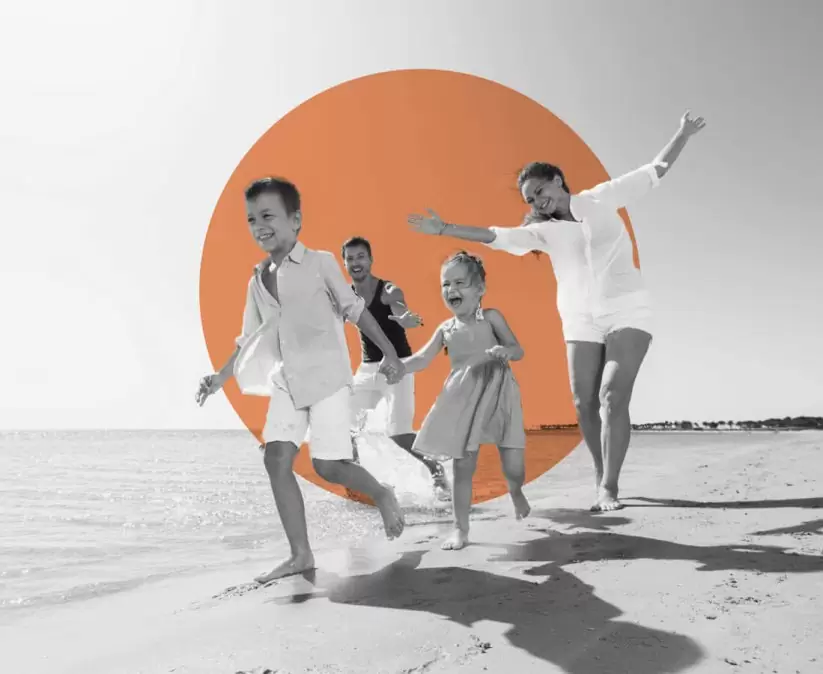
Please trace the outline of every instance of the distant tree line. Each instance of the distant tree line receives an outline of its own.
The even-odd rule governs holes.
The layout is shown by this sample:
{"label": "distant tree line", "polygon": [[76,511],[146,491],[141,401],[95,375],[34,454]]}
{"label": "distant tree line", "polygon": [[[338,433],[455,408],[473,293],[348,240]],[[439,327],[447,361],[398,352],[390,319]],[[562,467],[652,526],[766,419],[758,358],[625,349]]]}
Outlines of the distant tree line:
{"label": "distant tree line", "polygon": [[[634,430],[689,431],[722,430],[737,430],[741,431],[756,430],[823,430],[823,417],[801,416],[797,417],[771,418],[763,420],[752,420],[736,421],[732,420],[695,422],[686,420],[680,421],[667,421],[632,425]],[[572,430],[578,428],[578,424],[543,424],[533,430]]]}

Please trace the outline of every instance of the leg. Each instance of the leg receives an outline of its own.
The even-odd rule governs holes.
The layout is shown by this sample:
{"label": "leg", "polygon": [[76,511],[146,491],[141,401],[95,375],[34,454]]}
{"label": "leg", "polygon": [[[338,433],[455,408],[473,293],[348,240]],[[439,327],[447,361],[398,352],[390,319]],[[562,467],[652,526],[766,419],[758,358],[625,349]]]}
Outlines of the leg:
{"label": "leg", "polygon": [[332,483],[342,485],[349,490],[362,493],[371,499],[380,510],[387,536],[391,539],[400,535],[405,527],[402,512],[391,488],[381,484],[367,471],[361,466],[353,462],[353,457],[350,432],[351,418],[351,390],[346,387],[314,405],[309,410],[309,423],[311,430],[311,451],[314,468],[320,477]]}
{"label": "leg", "polygon": [[454,488],[452,497],[454,518],[454,531],[443,543],[441,547],[446,550],[455,550],[463,548],[468,544],[469,522],[469,514],[471,506],[473,476],[475,472],[479,451],[469,452],[462,458],[454,459]]}
{"label": "leg", "polygon": [[[379,383],[377,370],[378,364],[370,363],[361,363],[354,375],[350,401],[350,417],[351,429],[350,436],[354,463],[359,464],[359,455],[357,445],[357,439],[362,432],[366,416],[369,412],[375,409],[382,397],[382,390]],[[360,502],[365,502],[364,494],[359,494],[347,488],[345,493],[350,499]]]}
{"label": "leg", "polygon": [[275,502],[291,551],[290,558],[277,566],[270,572],[255,578],[257,582],[264,584],[283,577],[304,572],[314,568],[314,559],[308,539],[304,502],[301,491],[293,471],[293,464],[299,448],[292,442],[273,441],[265,444],[264,464],[269,477]]}
{"label": "leg", "polygon": [[442,464],[421,454],[412,448],[416,437],[413,429],[414,413],[414,374],[409,374],[396,384],[387,386],[385,397],[387,405],[388,415],[387,427],[393,441],[405,451],[423,464],[430,473],[433,479],[435,495],[439,500],[448,500],[450,495],[448,483]]}
{"label": "leg", "polygon": [[290,558],[278,565],[270,572],[254,579],[264,584],[283,577],[303,572],[314,568],[314,560],[308,538],[303,497],[292,467],[308,428],[308,411],[295,409],[291,397],[284,389],[275,388],[271,395],[263,432],[263,460],[270,482],[275,502],[291,551]]}
{"label": "leg", "polygon": [[596,488],[599,488],[604,473],[601,440],[600,402],[598,395],[601,383],[605,347],[601,343],[585,341],[568,341],[567,346],[567,356],[571,388],[578,422],[585,442],[591,454],[595,470]]}
{"label": "leg", "polygon": [[623,505],[617,500],[619,475],[629,446],[631,430],[629,407],[637,375],[651,343],[651,335],[645,331],[633,328],[625,328],[609,334],[606,339],[606,359],[599,396],[601,404],[602,428],[602,442],[604,461],[604,471],[597,502],[594,509],[604,511],[619,509]]}
{"label": "leg", "polygon": [[429,471],[432,477],[435,496],[439,501],[447,501],[450,496],[450,490],[443,466],[441,463],[425,456],[413,449],[413,445],[416,438],[416,433],[408,433],[390,437],[394,442],[412,456],[421,462]]}
{"label": "leg", "polygon": [[515,510],[516,519],[525,519],[530,513],[530,504],[523,493],[522,488],[525,482],[525,451],[521,448],[512,448],[498,447],[503,471],[509,490]]}

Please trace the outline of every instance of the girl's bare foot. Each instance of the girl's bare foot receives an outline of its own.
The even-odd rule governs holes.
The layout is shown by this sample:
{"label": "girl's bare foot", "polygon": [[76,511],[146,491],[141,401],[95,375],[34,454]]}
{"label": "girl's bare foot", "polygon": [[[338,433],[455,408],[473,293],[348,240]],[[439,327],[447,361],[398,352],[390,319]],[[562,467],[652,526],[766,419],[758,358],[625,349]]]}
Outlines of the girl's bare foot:
{"label": "girl's bare foot", "polygon": [[468,533],[456,528],[450,536],[445,539],[441,545],[442,550],[458,550],[467,546],[469,542]]}
{"label": "girl's bare foot", "polygon": [[525,519],[530,514],[531,508],[527,499],[521,490],[517,490],[516,492],[512,492],[511,496],[514,506],[516,519],[519,520]]}
{"label": "girl's bare foot", "polygon": [[403,513],[397,500],[393,490],[390,486],[383,484],[382,486],[384,490],[383,494],[379,499],[376,504],[381,513],[387,538],[391,540],[400,536],[404,530],[405,524]]}
{"label": "girl's bare foot", "polygon": [[598,495],[596,503],[591,507],[591,511],[596,512],[607,512],[622,509],[624,506],[617,498],[618,493],[616,488],[614,489],[601,486],[598,491]]}
{"label": "girl's bare foot", "polygon": [[315,567],[315,562],[312,552],[295,555],[274,568],[271,572],[259,576],[255,578],[256,582],[263,585],[267,584],[279,579],[313,570]]}

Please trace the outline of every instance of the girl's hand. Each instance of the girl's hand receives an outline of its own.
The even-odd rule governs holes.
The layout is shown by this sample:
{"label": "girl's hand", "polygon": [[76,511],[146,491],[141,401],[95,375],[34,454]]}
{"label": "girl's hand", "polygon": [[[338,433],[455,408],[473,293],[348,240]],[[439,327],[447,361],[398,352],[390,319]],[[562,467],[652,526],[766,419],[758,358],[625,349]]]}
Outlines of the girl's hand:
{"label": "girl's hand", "polygon": [[198,390],[196,394],[196,401],[201,408],[208,397],[219,391],[222,387],[222,382],[219,381],[219,377],[215,374],[204,376],[200,381]]}
{"label": "girl's hand", "polygon": [[416,214],[409,215],[407,219],[408,224],[415,230],[423,234],[440,235],[445,228],[445,224],[439,216],[431,209],[427,209],[429,217]]}
{"label": "girl's hand", "polygon": [[498,344],[486,350],[486,354],[490,357],[501,361],[505,363],[508,363],[510,359],[510,354],[509,350],[505,347]]}
{"label": "girl's hand", "polygon": [[697,117],[696,119],[692,119],[690,115],[690,111],[687,110],[681,119],[680,126],[681,133],[685,136],[691,136],[697,133],[705,127],[705,121],[703,117]]}

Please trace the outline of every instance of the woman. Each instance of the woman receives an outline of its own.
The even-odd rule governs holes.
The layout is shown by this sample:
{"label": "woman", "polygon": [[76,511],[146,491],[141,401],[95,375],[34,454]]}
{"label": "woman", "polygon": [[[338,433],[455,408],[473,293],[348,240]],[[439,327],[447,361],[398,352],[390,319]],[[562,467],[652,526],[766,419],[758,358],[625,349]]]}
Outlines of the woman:
{"label": "woman", "polygon": [[702,117],[692,119],[688,110],[682,117],[678,131],[653,162],[620,177],[571,195],[561,168],[538,161],[523,168],[518,177],[519,191],[531,210],[521,227],[476,227],[443,222],[432,210],[429,217],[411,215],[407,221],[416,231],[482,243],[491,248],[522,256],[530,252],[548,253],[557,281],[557,304],[567,348],[570,382],[580,429],[594,461],[597,495],[592,511],[612,511],[623,507],[618,498],[618,477],[629,446],[631,430],[629,406],[636,377],[652,339],[650,302],[640,271],[634,266],[632,242],[618,212],[656,186],[678,157],[690,137],[706,126]]}

